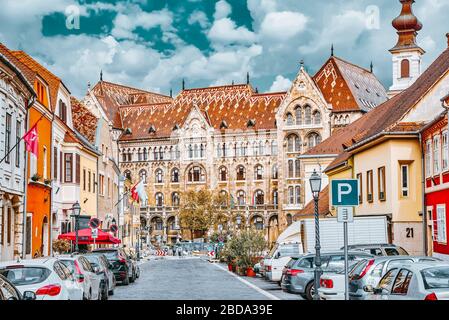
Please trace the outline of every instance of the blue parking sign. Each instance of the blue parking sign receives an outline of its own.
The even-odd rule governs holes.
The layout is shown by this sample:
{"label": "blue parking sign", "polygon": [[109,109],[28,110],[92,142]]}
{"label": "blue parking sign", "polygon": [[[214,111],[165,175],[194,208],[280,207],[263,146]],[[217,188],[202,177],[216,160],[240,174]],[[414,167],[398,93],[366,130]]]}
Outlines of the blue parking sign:
{"label": "blue parking sign", "polygon": [[331,189],[332,187],[332,206],[358,206],[359,202],[358,181],[354,179],[347,179],[343,180],[332,180]]}

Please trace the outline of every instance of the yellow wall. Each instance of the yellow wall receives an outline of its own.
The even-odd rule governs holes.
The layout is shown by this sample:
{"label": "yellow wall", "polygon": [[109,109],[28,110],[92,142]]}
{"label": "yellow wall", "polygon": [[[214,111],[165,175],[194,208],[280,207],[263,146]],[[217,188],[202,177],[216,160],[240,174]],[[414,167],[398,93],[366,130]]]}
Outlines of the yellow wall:
{"label": "yellow wall", "polygon": [[[86,151],[82,152],[80,157],[81,161],[81,166],[80,164],[81,172],[80,197],[81,213],[84,215],[97,216],[97,198],[98,186],[94,185],[94,174],[96,180],[98,180],[97,165],[97,159],[91,154]],[[89,170],[91,173],[91,186],[90,193],[88,186]],[[84,169],[86,173],[86,190],[84,190]]]}

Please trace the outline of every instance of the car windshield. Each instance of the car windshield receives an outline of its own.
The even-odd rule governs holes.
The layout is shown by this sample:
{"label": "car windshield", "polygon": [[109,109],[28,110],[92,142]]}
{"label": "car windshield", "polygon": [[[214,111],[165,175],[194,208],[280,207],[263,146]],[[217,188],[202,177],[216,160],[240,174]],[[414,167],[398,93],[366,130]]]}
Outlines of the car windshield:
{"label": "car windshield", "polygon": [[388,247],[384,249],[386,253],[387,256],[406,255],[408,255],[407,251],[406,251],[401,247]]}
{"label": "car windshield", "polygon": [[37,284],[43,282],[48,278],[51,273],[49,269],[41,267],[13,267],[15,268],[0,269],[0,273],[10,281],[13,285],[17,286]]}
{"label": "car windshield", "polygon": [[[117,260],[118,258],[118,251],[114,251],[116,250],[112,251],[101,251],[101,253],[105,255],[108,260]],[[97,253],[99,253],[98,251]]]}
{"label": "car windshield", "polygon": [[306,258],[298,259],[298,262],[293,266],[296,268],[312,268],[314,267],[313,262],[313,257],[308,257]]}
{"label": "car windshield", "polygon": [[88,260],[93,267],[100,267],[99,262],[99,257],[91,255],[85,255],[84,257]]}
{"label": "car windshield", "polygon": [[289,268],[298,260],[297,258],[293,258],[287,263],[286,267]]}
{"label": "car windshield", "polygon": [[443,266],[439,267],[434,267],[425,269],[421,271],[421,275],[422,275],[425,287],[427,289],[449,288],[449,266]]}
{"label": "car windshield", "polygon": [[292,244],[290,245],[283,245],[279,247],[279,252],[280,252],[282,257],[289,256],[297,255],[299,253],[299,249],[297,244]]}

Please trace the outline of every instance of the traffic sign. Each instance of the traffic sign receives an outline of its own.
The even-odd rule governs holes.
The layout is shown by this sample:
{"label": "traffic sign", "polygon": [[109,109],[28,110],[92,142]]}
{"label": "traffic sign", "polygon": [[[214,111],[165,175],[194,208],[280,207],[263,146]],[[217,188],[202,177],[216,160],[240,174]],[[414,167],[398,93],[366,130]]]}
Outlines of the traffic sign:
{"label": "traffic sign", "polygon": [[93,229],[97,229],[99,227],[101,222],[100,221],[98,218],[91,218],[89,222],[89,226]]}
{"label": "traffic sign", "polygon": [[354,220],[354,207],[338,207],[337,210],[337,221],[341,223],[352,223]]}
{"label": "traffic sign", "polygon": [[345,180],[332,180],[332,206],[358,206],[359,204],[358,181],[354,179],[349,179]]}
{"label": "traffic sign", "polygon": [[91,228],[92,238],[93,239],[97,239],[98,237],[98,230],[97,228],[93,228],[92,230]]}
{"label": "traffic sign", "polygon": [[117,225],[114,224],[110,226],[110,231],[114,233],[118,231],[118,229]]}

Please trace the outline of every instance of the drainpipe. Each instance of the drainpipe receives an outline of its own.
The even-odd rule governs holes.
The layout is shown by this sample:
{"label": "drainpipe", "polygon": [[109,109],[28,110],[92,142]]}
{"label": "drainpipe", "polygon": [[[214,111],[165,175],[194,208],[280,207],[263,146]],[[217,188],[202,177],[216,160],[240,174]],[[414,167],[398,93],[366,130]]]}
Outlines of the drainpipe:
{"label": "drainpipe", "polygon": [[422,136],[422,132],[420,132],[419,135],[419,140],[421,151],[421,172],[422,180],[421,178],[422,192],[422,205],[423,237],[423,251],[425,256],[429,255],[428,254],[428,244],[427,239],[428,241],[427,228],[427,213],[426,202],[425,187],[426,189],[425,180],[425,158],[424,154],[425,150],[424,151]]}

